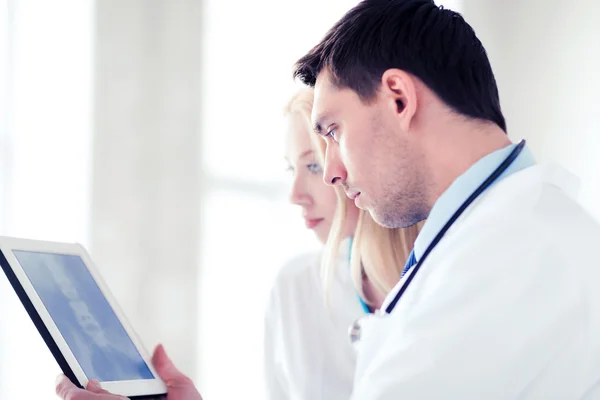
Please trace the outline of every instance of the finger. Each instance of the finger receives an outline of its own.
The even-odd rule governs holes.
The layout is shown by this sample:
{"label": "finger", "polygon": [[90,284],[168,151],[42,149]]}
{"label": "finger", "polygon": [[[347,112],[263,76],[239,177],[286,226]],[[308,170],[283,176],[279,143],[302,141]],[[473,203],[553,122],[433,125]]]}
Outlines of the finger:
{"label": "finger", "polygon": [[89,381],[87,387],[86,387],[88,391],[95,393],[102,394],[110,394],[109,392],[103,389],[99,381],[94,379]]}
{"label": "finger", "polygon": [[191,380],[178,370],[166,353],[165,349],[162,345],[158,345],[155,350],[152,358],[152,362],[158,374],[169,387],[179,386],[191,383]]}
{"label": "finger", "polygon": [[77,387],[64,375],[60,375],[57,379],[56,384],[56,393],[58,397],[64,400],[113,400],[122,399],[127,400],[127,397],[117,395],[113,395],[106,391],[95,386],[94,381],[90,381],[88,384],[88,390],[81,389]]}
{"label": "finger", "polygon": [[56,395],[62,399],[66,399],[71,397],[81,389],[77,388],[66,376],[61,374],[57,377],[56,382]]}
{"label": "finger", "polygon": [[163,345],[159,344],[155,350],[152,358],[152,362],[161,378],[166,381],[173,378],[178,375],[178,371],[166,353]]}
{"label": "finger", "polygon": [[108,391],[103,389],[99,381],[95,379],[89,381],[87,387],[87,391],[97,394],[102,394],[108,396],[102,396],[97,399],[107,399],[105,400],[114,399],[125,399],[127,400],[127,397],[113,394]]}

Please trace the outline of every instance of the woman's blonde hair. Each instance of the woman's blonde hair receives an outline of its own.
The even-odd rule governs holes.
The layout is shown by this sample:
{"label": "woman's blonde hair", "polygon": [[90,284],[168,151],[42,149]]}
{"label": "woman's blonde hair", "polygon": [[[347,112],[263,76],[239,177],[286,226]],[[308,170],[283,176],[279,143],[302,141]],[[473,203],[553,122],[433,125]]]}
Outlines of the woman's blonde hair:
{"label": "woman's blonde hair", "polygon": [[301,89],[296,92],[288,102],[283,110],[284,117],[291,114],[297,114],[301,116],[306,120],[307,126],[308,129],[312,130],[311,117],[314,95],[314,91],[311,87],[307,87]]}
{"label": "woman's blonde hair", "polygon": [[[358,221],[353,238],[351,254],[351,262],[352,278],[361,297],[365,298],[363,287],[363,273],[380,293],[386,295],[395,285],[399,280],[406,261],[423,223],[411,227],[393,229],[382,227],[374,221],[368,212],[361,210],[359,214]],[[336,186],[337,204],[332,226],[329,233],[322,262],[322,272],[325,288],[329,288],[335,276],[338,266],[339,249],[345,229],[348,201],[344,192],[341,188]],[[314,92],[312,88],[307,87],[299,90],[290,100],[284,109],[285,116],[296,112],[304,117],[310,130]],[[315,135],[310,135],[317,156],[321,164],[324,165],[326,143]]]}

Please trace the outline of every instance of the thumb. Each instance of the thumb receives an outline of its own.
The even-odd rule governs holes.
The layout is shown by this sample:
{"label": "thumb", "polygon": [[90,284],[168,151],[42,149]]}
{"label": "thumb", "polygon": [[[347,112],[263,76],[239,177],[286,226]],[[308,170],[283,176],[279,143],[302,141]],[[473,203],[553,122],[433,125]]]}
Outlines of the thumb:
{"label": "thumb", "polygon": [[165,349],[162,345],[158,345],[155,350],[152,358],[152,362],[157,372],[164,382],[170,387],[186,386],[192,384],[190,379],[180,372],[166,353]]}
{"label": "thumb", "polygon": [[103,389],[99,381],[94,379],[88,382],[86,389],[90,392],[98,394],[103,394],[108,395],[110,396],[103,396],[102,399],[123,399],[127,400],[127,397],[122,396],[114,395],[107,391]]}
{"label": "thumb", "polygon": [[89,381],[86,388],[87,390],[95,393],[108,394],[109,392],[103,389],[99,381],[94,379]]}

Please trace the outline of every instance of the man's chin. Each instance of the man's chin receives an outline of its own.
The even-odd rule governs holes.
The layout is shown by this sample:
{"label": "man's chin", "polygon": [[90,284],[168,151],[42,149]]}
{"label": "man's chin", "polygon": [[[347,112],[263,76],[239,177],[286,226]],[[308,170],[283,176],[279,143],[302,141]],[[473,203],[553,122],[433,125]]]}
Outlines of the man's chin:
{"label": "man's chin", "polygon": [[370,208],[369,212],[374,221],[381,226],[391,229],[402,229],[410,227],[426,219],[416,214],[412,214],[406,211],[394,210],[391,212],[380,212],[381,210]]}
{"label": "man's chin", "polygon": [[397,227],[392,219],[389,218],[376,213],[374,209],[371,208],[367,210],[370,214],[373,220],[379,225],[383,226],[383,227],[392,229]]}

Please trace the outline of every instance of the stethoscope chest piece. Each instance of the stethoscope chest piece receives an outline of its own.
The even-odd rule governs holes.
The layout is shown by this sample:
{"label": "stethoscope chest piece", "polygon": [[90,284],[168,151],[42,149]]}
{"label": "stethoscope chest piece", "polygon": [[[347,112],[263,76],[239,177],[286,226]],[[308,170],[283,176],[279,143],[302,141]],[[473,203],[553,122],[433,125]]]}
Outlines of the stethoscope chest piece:
{"label": "stethoscope chest piece", "polygon": [[351,324],[348,330],[348,336],[350,344],[356,347],[365,337],[365,332],[368,337],[370,332],[375,324],[381,323],[382,319],[385,319],[385,315],[380,310],[376,310],[375,312],[358,318]]}
{"label": "stethoscope chest piece", "polygon": [[358,319],[353,322],[353,324],[349,327],[348,332],[349,339],[351,344],[354,345],[359,341],[360,341],[361,335],[361,326],[359,321]]}

